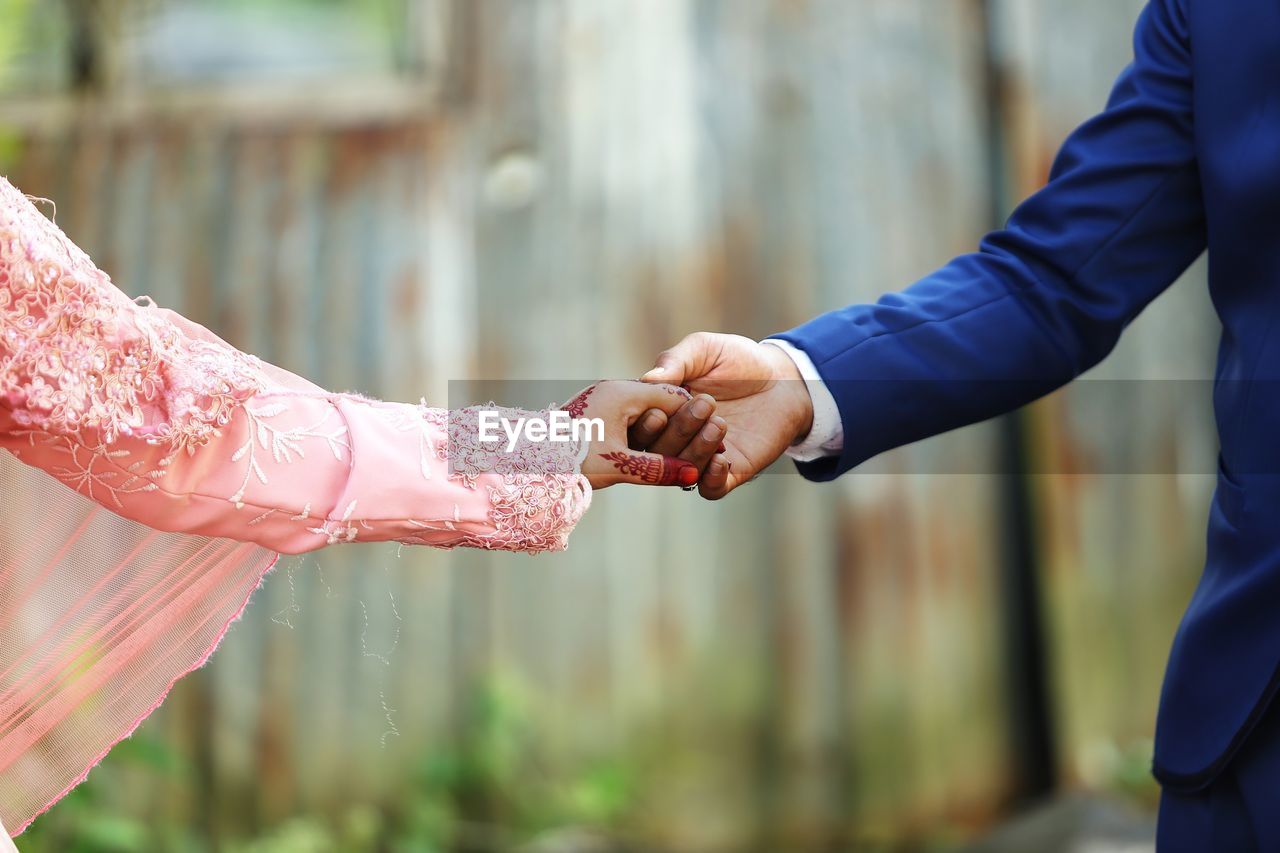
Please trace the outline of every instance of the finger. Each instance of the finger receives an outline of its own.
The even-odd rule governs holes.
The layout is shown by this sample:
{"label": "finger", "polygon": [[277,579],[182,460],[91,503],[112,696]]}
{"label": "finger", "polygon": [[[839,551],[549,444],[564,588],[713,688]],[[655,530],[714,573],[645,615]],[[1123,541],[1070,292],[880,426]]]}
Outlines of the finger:
{"label": "finger", "polygon": [[[690,392],[676,385],[664,384],[648,384],[636,381],[613,383],[622,389],[621,412],[626,416],[628,428],[650,409],[658,409],[670,418],[692,399]],[[714,409],[714,398],[704,395],[711,402]]]}
{"label": "finger", "polygon": [[[714,414],[715,406],[714,399],[706,395],[698,395],[682,406],[671,418],[661,434],[648,448],[651,452],[665,455],[678,456],[697,438]],[[716,444],[721,439],[717,437]]]}
{"label": "finger", "polygon": [[699,492],[702,497],[711,500],[718,500],[726,495],[730,491],[728,482],[732,467],[732,463],[722,454],[718,454],[712,458],[699,482]]}
{"label": "finger", "polygon": [[660,409],[653,408],[647,411],[630,427],[628,434],[628,446],[635,450],[648,450],[653,443],[657,439],[669,422],[667,415]]}
{"label": "finger", "polygon": [[689,463],[673,457],[634,451],[614,451],[598,455],[616,470],[617,482],[646,485],[690,487],[697,482],[699,474],[698,469]]}
{"label": "finger", "polygon": [[662,382],[679,385],[700,377],[705,371],[705,365],[713,363],[712,344],[715,336],[700,332],[688,335],[673,347],[659,354],[652,369],[642,376],[641,380],[647,382]]}
{"label": "finger", "polygon": [[726,421],[718,416],[713,416],[679,454],[678,458],[695,465],[700,472],[704,472],[712,458],[722,447],[722,441],[728,430]]}

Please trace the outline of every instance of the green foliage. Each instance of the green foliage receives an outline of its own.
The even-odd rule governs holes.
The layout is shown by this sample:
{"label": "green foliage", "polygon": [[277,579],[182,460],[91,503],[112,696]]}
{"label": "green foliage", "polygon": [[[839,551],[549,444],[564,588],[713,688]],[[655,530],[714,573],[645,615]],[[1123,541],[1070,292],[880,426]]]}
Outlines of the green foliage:
{"label": "green foliage", "polygon": [[[503,850],[555,829],[585,827],[606,832],[623,826],[639,799],[639,770],[619,760],[592,762],[573,772],[552,773],[542,740],[543,725],[533,696],[515,680],[498,676],[478,686],[465,705],[467,709],[451,747],[430,750],[396,798],[380,804],[356,803],[336,814],[298,814],[275,826],[265,827],[253,838],[226,838],[218,848],[238,853],[308,853],[324,851],[446,851],[471,846]],[[31,853],[131,853],[156,850],[205,853],[212,845],[170,817],[128,813],[119,794],[131,780],[145,780],[145,788],[167,790],[176,799],[190,799],[199,791],[199,771],[190,759],[160,739],[141,732],[117,746],[105,762],[22,837],[22,849]]]}
{"label": "green foliage", "polygon": [[0,0],[0,93],[17,92],[32,94],[57,89],[67,78],[68,37],[68,23],[65,4],[51,0]]}
{"label": "green foliage", "polygon": [[618,824],[637,800],[637,770],[619,760],[591,763],[566,777],[549,771],[549,757],[543,754],[535,704],[519,684],[508,678],[497,678],[481,686],[468,704],[469,710],[454,749],[434,752],[424,760],[416,776],[415,797],[416,812],[409,828],[416,830],[400,840],[439,844],[452,839],[456,844],[458,827],[502,827],[496,832],[506,840],[523,839],[554,828],[569,826],[609,827]]}
{"label": "green foliage", "polygon": [[0,91],[6,89],[14,75],[16,62],[22,51],[31,0],[0,0]]}
{"label": "green foliage", "polygon": [[1154,745],[1150,739],[1140,739],[1117,751],[1108,767],[1108,778],[1105,786],[1107,790],[1126,800],[1149,811],[1154,811],[1159,801],[1159,787],[1151,773]]}
{"label": "green foliage", "polygon": [[[15,75],[17,61],[22,51],[25,24],[29,15],[31,0],[0,0],[0,92],[8,89]],[[12,132],[0,129],[0,174],[7,173],[13,164],[18,162],[22,148],[20,139]]]}
{"label": "green foliage", "polygon": [[40,818],[22,838],[22,849],[34,853],[45,851],[66,851],[70,853],[129,853],[157,849],[162,836],[155,828],[136,816],[124,814],[110,803],[109,793],[124,774],[137,771],[180,784],[193,778],[190,763],[165,742],[141,733],[119,744],[112,752],[108,761],[91,773],[89,780],[75,789],[48,814]]}

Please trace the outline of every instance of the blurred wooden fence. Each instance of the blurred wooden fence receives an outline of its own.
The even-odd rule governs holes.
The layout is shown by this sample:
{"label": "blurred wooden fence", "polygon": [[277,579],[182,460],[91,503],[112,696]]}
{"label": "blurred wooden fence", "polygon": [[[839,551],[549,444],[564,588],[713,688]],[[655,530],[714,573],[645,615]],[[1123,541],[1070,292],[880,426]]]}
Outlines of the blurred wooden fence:
{"label": "blurred wooden fence", "polygon": [[[987,49],[1003,72],[1011,185],[1025,193],[1042,181],[1058,141],[1100,104],[1126,57],[1137,0],[807,0],[575,0],[440,2],[418,10],[448,50],[419,77],[380,84],[112,90],[0,103],[5,172],[25,191],[57,200],[59,223],[126,289],[188,314],[242,347],[330,387],[445,403],[450,379],[581,379],[638,374],[658,350],[696,328],[765,336],[816,313],[905,285],[973,244],[990,222]],[[207,669],[185,680],[146,730],[185,746],[199,784],[180,790],[125,771],[120,807],[230,832],[277,824],[291,815],[398,801],[437,756],[453,756],[495,704],[513,715],[535,758],[507,757],[514,791],[564,790],[601,761],[625,764],[639,807],[625,813],[624,830],[645,843],[683,850],[793,849],[973,827],[998,815],[1015,793],[999,620],[1000,506],[995,431],[985,424],[885,456],[839,484],[817,487],[781,472],[714,506],[680,494],[615,489],[600,495],[566,554],[540,558],[360,546],[282,562]],[[1029,420],[1035,452],[1065,473],[1031,480],[1063,784],[1103,785],[1151,730],[1160,673],[1177,616],[1196,576],[1210,478],[1069,473],[1111,459],[1200,459],[1213,451],[1207,408],[1137,413],[1125,447],[1079,416],[1078,388],[1036,406]],[[1191,276],[1143,317],[1103,371],[1118,378],[1206,377],[1216,331],[1199,278]],[[503,826],[519,798],[478,793],[459,806],[467,821]]]}

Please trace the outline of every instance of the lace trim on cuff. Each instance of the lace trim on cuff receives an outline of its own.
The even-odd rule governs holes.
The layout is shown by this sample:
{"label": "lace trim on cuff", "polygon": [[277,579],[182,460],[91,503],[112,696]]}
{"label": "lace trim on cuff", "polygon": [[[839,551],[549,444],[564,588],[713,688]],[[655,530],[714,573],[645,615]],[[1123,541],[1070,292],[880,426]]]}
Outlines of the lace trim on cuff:
{"label": "lace trim on cuff", "polygon": [[498,417],[514,425],[519,419],[540,418],[548,421],[556,406],[537,412],[489,405],[462,408],[449,413],[447,453],[450,477],[474,489],[479,477],[489,472],[503,478],[503,486],[488,488],[491,505],[490,518],[497,532],[484,536],[468,536],[459,544],[473,547],[532,552],[566,549],[568,535],[590,505],[591,488],[579,470],[586,441],[532,441],[522,435],[508,451],[509,438],[501,430],[499,439],[482,440],[480,430],[480,412],[496,412]]}

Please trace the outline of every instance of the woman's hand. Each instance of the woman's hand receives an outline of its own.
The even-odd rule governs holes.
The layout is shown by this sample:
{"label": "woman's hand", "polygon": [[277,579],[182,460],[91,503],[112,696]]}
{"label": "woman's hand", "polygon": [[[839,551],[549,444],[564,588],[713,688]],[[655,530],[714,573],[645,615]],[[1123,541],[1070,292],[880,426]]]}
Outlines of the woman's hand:
{"label": "woman's hand", "polygon": [[[693,487],[720,447],[726,432],[724,420],[714,415],[716,401],[706,394],[694,396],[678,386],[625,381],[602,381],[587,388],[563,407],[573,418],[598,418],[604,422],[604,440],[591,442],[581,469],[595,490],[619,483]],[[648,448],[651,452],[632,448]]]}

